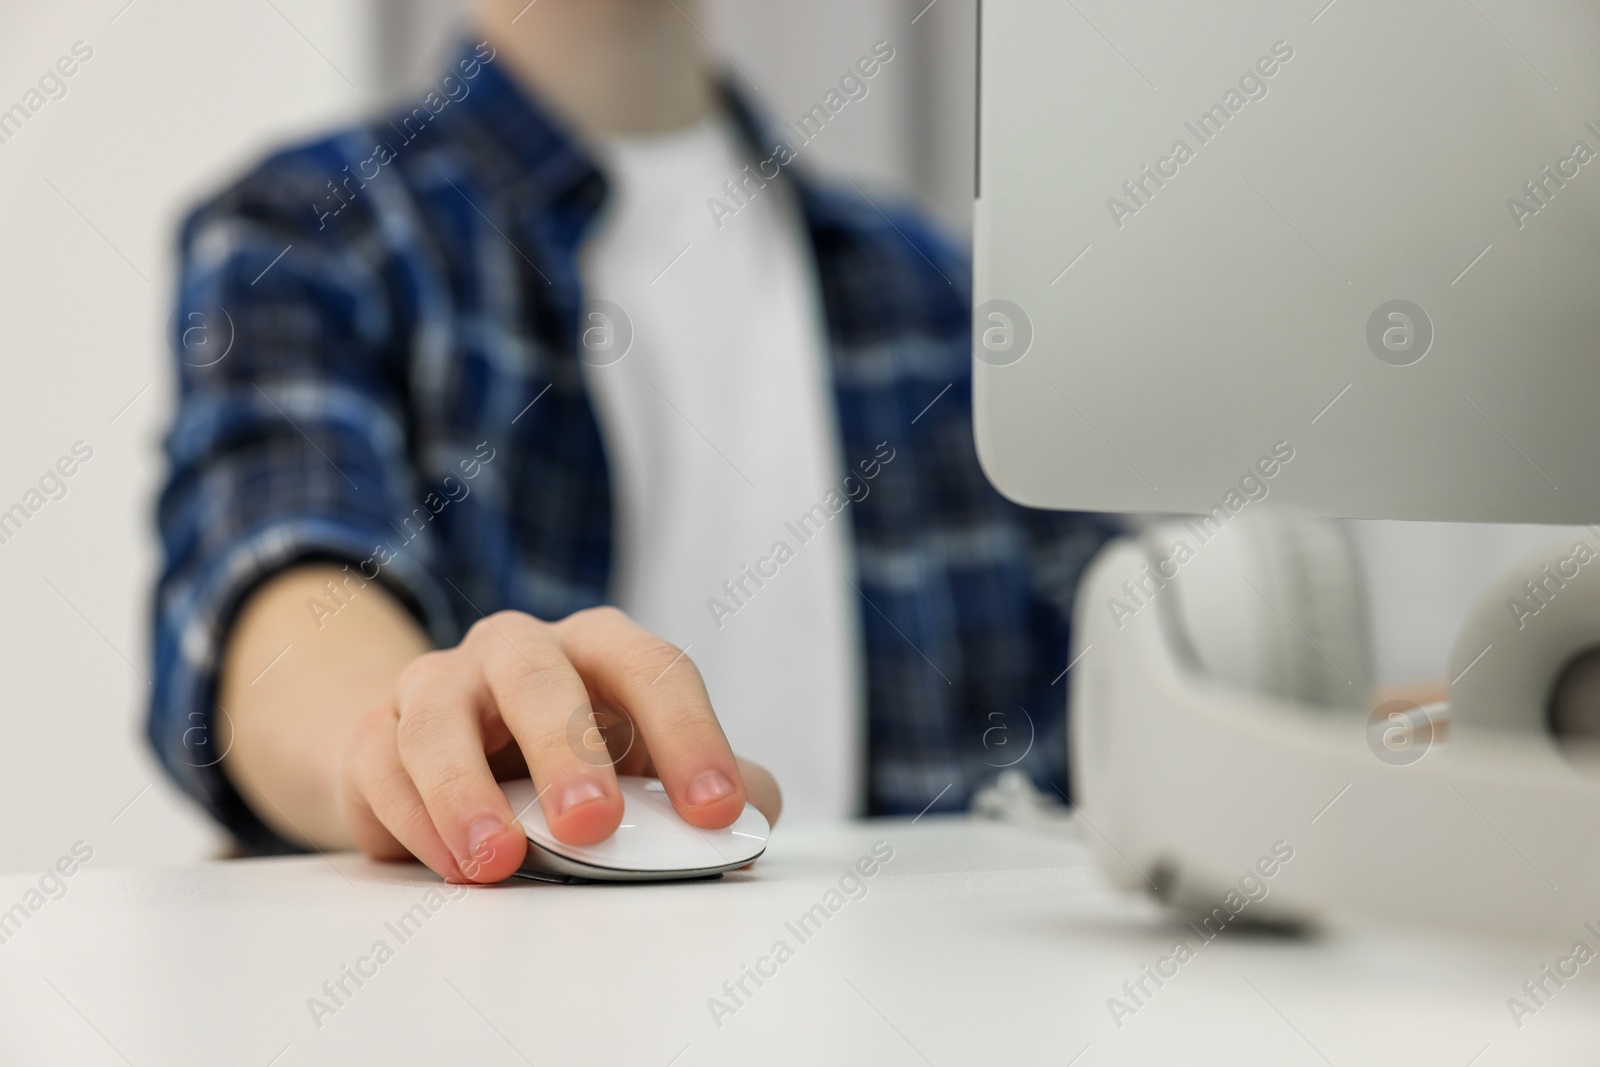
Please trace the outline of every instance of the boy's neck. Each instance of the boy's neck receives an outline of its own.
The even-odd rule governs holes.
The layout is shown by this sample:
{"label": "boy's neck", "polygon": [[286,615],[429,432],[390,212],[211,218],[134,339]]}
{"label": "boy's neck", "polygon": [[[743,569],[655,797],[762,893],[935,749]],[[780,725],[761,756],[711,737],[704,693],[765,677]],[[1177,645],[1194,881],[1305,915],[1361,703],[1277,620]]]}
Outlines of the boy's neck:
{"label": "boy's neck", "polygon": [[487,39],[514,77],[586,136],[596,137],[664,132],[689,126],[711,113],[715,99],[714,83],[696,23],[702,21],[697,0],[495,0],[479,0],[475,18],[478,33]]}

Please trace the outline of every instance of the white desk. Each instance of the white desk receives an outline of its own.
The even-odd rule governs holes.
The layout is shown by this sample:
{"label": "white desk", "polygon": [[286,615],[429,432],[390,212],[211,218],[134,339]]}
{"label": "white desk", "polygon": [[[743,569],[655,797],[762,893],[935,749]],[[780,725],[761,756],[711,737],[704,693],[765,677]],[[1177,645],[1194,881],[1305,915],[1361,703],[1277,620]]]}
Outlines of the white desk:
{"label": "white desk", "polygon": [[[1118,1029],[1106,1003],[1184,931],[1150,904],[1106,890],[1077,840],[1059,831],[927,817],[915,826],[896,821],[779,830],[758,869],[718,881],[661,886],[556,886],[527,883],[461,891],[401,940],[386,926],[443,884],[420,867],[377,865],[352,856],[220,863],[165,870],[96,870],[92,862],[0,948],[0,1064],[172,1065],[433,1064],[856,1064],[1222,1064],[1591,1065],[1600,1060],[1600,959],[1587,965],[1537,1014],[1514,1026],[1505,1000],[1569,946],[1350,931],[1307,941],[1229,930],[1202,947]],[[788,927],[878,840],[890,842],[895,856],[803,944]],[[715,1023],[706,1002],[783,939],[794,950],[734,1013]],[[393,950],[338,1009],[315,1025],[306,1001],[384,940]],[[18,900],[37,879],[0,877],[0,908]]]}

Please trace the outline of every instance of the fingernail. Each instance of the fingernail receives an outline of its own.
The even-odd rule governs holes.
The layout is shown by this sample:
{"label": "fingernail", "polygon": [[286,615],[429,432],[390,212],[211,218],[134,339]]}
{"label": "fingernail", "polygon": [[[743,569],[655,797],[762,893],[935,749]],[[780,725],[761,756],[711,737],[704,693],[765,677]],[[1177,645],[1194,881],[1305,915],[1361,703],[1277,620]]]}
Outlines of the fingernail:
{"label": "fingernail", "polygon": [[584,804],[605,797],[605,792],[597,783],[585,780],[570,785],[561,793],[558,804],[558,813],[563,815]]}
{"label": "fingernail", "polygon": [[700,775],[690,783],[686,792],[686,801],[693,806],[704,806],[734,792],[734,785],[721,771],[711,770]]}

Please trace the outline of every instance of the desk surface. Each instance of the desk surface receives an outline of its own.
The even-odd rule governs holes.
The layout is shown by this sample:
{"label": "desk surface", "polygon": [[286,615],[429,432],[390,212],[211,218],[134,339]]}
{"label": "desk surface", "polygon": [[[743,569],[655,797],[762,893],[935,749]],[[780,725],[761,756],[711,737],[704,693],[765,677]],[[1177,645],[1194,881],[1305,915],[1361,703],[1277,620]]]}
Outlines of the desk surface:
{"label": "desk surface", "polygon": [[[1525,981],[1570,952],[1572,946],[1408,932],[1344,931],[1306,939],[1228,929],[1208,943],[1146,902],[1107,889],[1069,830],[933,818],[779,829],[758,868],[716,881],[658,886],[560,886],[529,883],[461,890],[453,900],[426,870],[340,855],[119,871],[83,867],[0,944],[0,1064],[210,1065],[611,1063],[657,1067],[715,1064],[1222,1064],[1593,1065],[1600,1056],[1600,961],[1587,964],[1519,1027],[1506,1006]],[[1108,998],[1136,1004],[1122,989],[1167,955],[1180,936],[1195,948],[1133,1011],[1114,1020]],[[840,878],[879,843],[894,856],[860,884]],[[0,909],[23,900],[38,878],[0,877]]]}

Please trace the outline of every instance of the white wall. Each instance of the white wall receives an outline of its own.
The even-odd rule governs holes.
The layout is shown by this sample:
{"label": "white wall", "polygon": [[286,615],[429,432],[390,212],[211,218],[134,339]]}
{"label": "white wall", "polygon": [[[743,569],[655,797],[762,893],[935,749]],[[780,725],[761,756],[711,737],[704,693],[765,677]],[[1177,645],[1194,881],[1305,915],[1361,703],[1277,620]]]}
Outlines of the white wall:
{"label": "white wall", "polygon": [[721,43],[736,69],[734,78],[759,106],[780,120],[793,120],[820,100],[852,62],[883,40],[895,48],[895,57],[873,83],[870,96],[847,107],[815,144],[815,161],[825,172],[852,177],[870,197],[875,187],[886,187],[916,197],[964,242],[970,227],[974,149],[976,0],[814,0],[803,5],[777,0],[707,0],[711,35]]}
{"label": "white wall", "polygon": [[1579,536],[1595,544],[1595,535],[1581,527],[1525,526],[1357,521],[1350,523],[1367,579],[1375,671],[1380,681],[1392,682],[1446,675],[1455,639],[1466,615],[1473,610],[1489,584],[1530,555],[1559,545],[1568,550]]}
{"label": "white wall", "polygon": [[79,838],[91,841],[104,865],[193,857],[214,848],[215,836],[162,779],[142,740],[141,723],[148,686],[148,592],[155,562],[152,509],[161,428],[170,409],[171,380],[162,336],[172,285],[171,247],[178,205],[217,182],[267,141],[339,115],[361,95],[350,83],[371,81],[366,51],[355,46],[365,8],[350,0],[273,0],[277,6],[182,0],[7,4],[0,15],[0,108],[12,105],[77,40],[94,54],[0,151],[0,508],[12,505],[79,439],[93,448],[93,458],[67,481],[68,495],[45,505],[0,551],[0,677],[4,685],[0,719],[0,871],[43,867]]}

